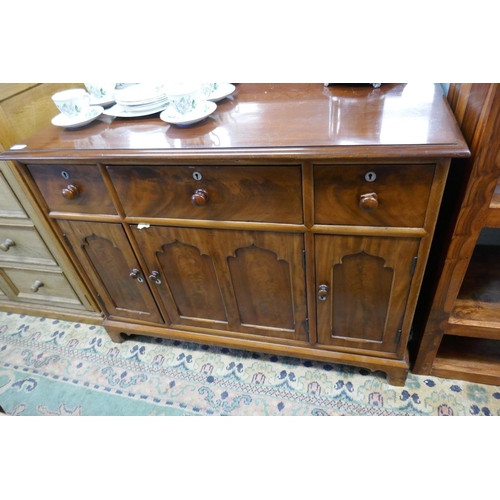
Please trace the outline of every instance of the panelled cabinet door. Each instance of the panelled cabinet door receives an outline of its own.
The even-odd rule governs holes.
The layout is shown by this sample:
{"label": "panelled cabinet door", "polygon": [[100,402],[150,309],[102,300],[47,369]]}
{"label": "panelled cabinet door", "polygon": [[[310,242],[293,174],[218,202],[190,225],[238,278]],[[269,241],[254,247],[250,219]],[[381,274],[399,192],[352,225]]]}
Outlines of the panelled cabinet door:
{"label": "panelled cabinet door", "polygon": [[161,296],[173,327],[195,327],[292,340],[307,340],[306,321],[307,306],[305,284],[305,273],[302,263],[302,254],[304,247],[304,237],[299,234],[162,227],[151,227],[139,230],[136,225],[131,227],[149,267],[151,281],[155,284]]}
{"label": "panelled cabinet door", "polygon": [[414,238],[397,238],[319,235],[315,237],[316,253],[316,276],[317,298],[318,342],[325,345],[356,349],[396,353],[411,282],[413,262],[418,252],[419,240]]}
{"label": "panelled cabinet door", "polygon": [[60,220],[58,223],[72,247],[78,259],[92,281],[112,319],[120,319],[124,318],[159,323],[164,323],[155,302],[148,285],[147,280],[139,266],[137,260],[121,224]]}

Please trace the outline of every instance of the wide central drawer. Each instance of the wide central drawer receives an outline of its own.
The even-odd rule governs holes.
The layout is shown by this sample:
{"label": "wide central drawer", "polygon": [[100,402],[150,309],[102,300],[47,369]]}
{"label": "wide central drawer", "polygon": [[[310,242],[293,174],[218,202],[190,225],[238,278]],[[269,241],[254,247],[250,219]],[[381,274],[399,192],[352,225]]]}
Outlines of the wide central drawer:
{"label": "wide central drawer", "polygon": [[107,166],[108,171],[126,215],[130,217],[143,217],[267,222],[301,224],[303,220],[302,205],[301,170],[300,166],[285,166],[281,167],[261,166],[240,167],[224,166]]}

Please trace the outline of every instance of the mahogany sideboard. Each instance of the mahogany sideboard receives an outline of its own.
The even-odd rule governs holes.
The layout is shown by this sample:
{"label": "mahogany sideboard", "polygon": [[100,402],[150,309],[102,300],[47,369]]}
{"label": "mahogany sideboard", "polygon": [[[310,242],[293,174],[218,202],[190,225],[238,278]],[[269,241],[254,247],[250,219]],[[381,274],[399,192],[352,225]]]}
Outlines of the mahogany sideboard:
{"label": "mahogany sideboard", "polygon": [[14,162],[82,278],[105,313],[104,327],[114,341],[124,341],[124,335],[141,334],[339,363],[385,372],[390,384],[403,385],[409,371],[408,343],[413,317],[451,159],[470,155],[468,148],[440,86],[432,84],[385,84],[380,87],[309,84],[237,84],[234,94],[218,103],[217,111],[202,122],[183,128],[165,123],[156,115],[136,119],[104,118],[77,130],[48,128],[1,156]]}

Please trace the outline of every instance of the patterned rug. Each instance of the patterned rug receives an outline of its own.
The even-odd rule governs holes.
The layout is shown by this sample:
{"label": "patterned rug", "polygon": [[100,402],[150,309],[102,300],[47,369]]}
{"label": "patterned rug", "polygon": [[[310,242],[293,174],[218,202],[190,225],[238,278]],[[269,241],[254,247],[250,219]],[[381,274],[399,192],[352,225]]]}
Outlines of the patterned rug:
{"label": "patterned rug", "polygon": [[278,416],[463,416],[500,415],[500,387],[409,374],[405,387],[395,387],[387,384],[383,373],[345,366],[146,337],[133,337],[121,344],[113,344],[102,327],[0,312],[0,405],[7,414],[26,416],[46,415],[119,416],[192,416],[199,415]]}

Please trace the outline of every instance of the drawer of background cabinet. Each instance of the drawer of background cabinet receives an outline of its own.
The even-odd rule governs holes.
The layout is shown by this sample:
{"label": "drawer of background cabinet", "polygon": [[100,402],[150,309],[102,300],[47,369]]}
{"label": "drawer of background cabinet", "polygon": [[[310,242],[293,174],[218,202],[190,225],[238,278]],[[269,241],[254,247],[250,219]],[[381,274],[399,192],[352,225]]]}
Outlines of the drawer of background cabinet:
{"label": "drawer of background cabinet", "polygon": [[95,165],[28,165],[29,170],[51,212],[62,212],[96,214],[117,214],[116,210],[102,178],[99,168]]}
{"label": "drawer of background cabinet", "polygon": [[68,307],[73,307],[82,308],[81,303],[65,276],[59,272],[49,272],[38,270],[31,270],[15,268],[0,267],[0,279],[1,287],[9,298],[22,301],[37,302],[42,302],[48,305],[64,305]]}
{"label": "drawer of background cabinet", "polygon": [[425,165],[325,165],[314,167],[314,198],[315,223],[320,224],[384,226],[395,227],[423,227],[435,169],[434,163]]}
{"label": "drawer of background cabinet", "polygon": [[7,182],[2,172],[0,170],[0,218],[19,219],[27,220],[28,218],[23,208]]}
{"label": "drawer of background cabinet", "polygon": [[0,262],[17,262],[26,264],[47,265],[56,265],[50,252],[34,227],[26,226],[18,226],[0,225]]}
{"label": "drawer of background cabinet", "polygon": [[301,170],[299,166],[272,167],[182,166],[108,166],[107,169],[127,216],[132,217],[148,217],[215,220],[291,223],[301,224],[303,220],[302,206]]}

